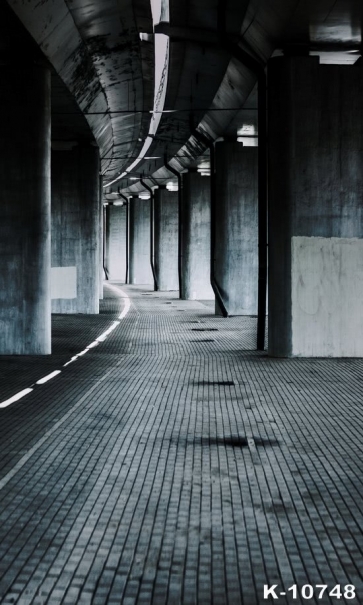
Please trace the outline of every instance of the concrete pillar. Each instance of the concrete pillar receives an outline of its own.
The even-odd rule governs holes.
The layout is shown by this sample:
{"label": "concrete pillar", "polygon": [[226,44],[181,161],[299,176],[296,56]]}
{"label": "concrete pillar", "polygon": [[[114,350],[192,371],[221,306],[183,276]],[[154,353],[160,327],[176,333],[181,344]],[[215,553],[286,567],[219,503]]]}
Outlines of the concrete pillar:
{"label": "concrete pillar", "polygon": [[269,239],[269,354],[276,356],[350,356],[363,356],[363,140],[363,75],[361,63],[354,66],[320,65],[317,57],[282,57],[271,60],[268,71],[269,109],[269,209],[270,232]]}
{"label": "concrete pillar", "polygon": [[229,315],[255,315],[257,311],[258,279],[258,149],[254,147],[243,147],[241,143],[233,141],[225,141],[216,143],[216,214],[214,262],[215,279],[218,285]]}
{"label": "concrete pillar", "polygon": [[159,188],[155,190],[154,214],[155,264],[156,281],[160,291],[179,291],[178,266],[178,232],[179,228],[178,217],[178,192],[169,191],[165,188]]}
{"label": "concrete pillar", "polygon": [[99,222],[100,215],[99,160],[98,148],[91,145],[85,146],[76,145],[70,150],[52,150],[52,313],[77,313],[94,314],[99,312],[99,261],[100,257],[99,246],[100,229]]}
{"label": "concrete pillar", "polygon": [[150,261],[150,200],[144,200],[134,196],[129,201],[129,284],[153,285],[153,278]]}
{"label": "concrete pillar", "polygon": [[183,176],[182,231],[182,286],[181,299],[187,299],[214,300],[214,294],[210,282],[211,232],[211,212],[210,177],[202,176],[197,172],[187,172]]}
{"label": "concrete pillar", "polygon": [[0,131],[0,280],[0,354],[38,355],[51,353],[50,272],[50,76],[49,69],[35,62],[26,63],[26,55],[17,63],[2,61],[1,70],[2,85],[0,91],[1,126]]}
{"label": "concrete pillar", "polygon": [[126,277],[126,205],[120,206],[110,205],[106,207],[106,267],[109,280],[116,280],[125,283]]}
{"label": "concrete pillar", "polygon": [[100,212],[99,221],[99,283],[99,297],[101,301],[104,297],[103,290],[103,283],[105,278],[103,265],[104,263],[104,239],[105,235],[104,234],[105,230],[104,221],[103,193],[103,179],[100,175],[99,182],[100,189],[99,198],[99,214]]}

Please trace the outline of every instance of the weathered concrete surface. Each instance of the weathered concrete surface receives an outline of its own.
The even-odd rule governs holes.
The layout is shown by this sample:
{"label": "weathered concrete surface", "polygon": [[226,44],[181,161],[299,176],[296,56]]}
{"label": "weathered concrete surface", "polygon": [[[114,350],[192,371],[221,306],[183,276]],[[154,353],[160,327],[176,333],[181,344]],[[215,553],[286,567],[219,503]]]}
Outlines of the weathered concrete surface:
{"label": "weathered concrete surface", "polygon": [[[363,357],[363,316],[362,312],[363,290],[363,239],[349,238],[292,237],[291,279],[292,283],[292,355],[314,357],[324,356],[337,357]],[[334,329],[332,329],[332,318],[334,318]]]}
{"label": "weathered concrete surface", "polygon": [[99,157],[98,148],[91,146],[76,146],[70,151],[52,151],[52,267],[75,267],[77,272],[77,292],[75,298],[59,298],[52,300],[52,313],[89,313],[93,314],[99,312],[99,261],[100,257],[99,246],[100,229],[99,224],[99,192]]}
{"label": "weathered concrete surface", "polygon": [[117,280],[125,283],[126,277],[126,206],[113,206],[109,205],[106,208],[106,260],[105,264],[107,272],[107,276],[109,280]]}
{"label": "weathered concrete surface", "polygon": [[20,64],[2,63],[2,85],[0,89],[0,105],[2,118],[0,136],[0,300],[0,354],[49,354],[51,350],[50,271],[50,76],[48,68],[24,62]]}
{"label": "weathered concrete surface", "polygon": [[155,191],[154,214],[154,243],[155,265],[155,272],[159,291],[174,291],[179,290],[178,267],[178,192],[169,191],[165,188],[160,188]]}
{"label": "weathered concrete surface", "polygon": [[139,284],[150,285],[154,283],[150,262],[150,200],[143,200],[137,197],[132,197],[129,201],[129,218],[130,222],[129,229],[129,284]]}
{"label": "weathered concrete surface", "polygon": [[182,287],[181,298],[186,300],[190,299],[213,300],[214,294],[210,284],[211,228],[211,214],[210,177],[202,176],[197,172],[190,172],[183,175],[183,183],[182,226],[182,240],[181,244],[182,266]]}
{"label": "weathered concrete surface", "polygon": [[[347,249],[345,239],[343,247],[330,243],[329,251],[316,240],[304,253],[299,245],[295,250],[295,261],[292,265],[292,237],[333,238],[363,238],[363,156],[362,152],[363,110],[361,101],[363,93],[362,69],[358,64],[351,67],[327,65],[319,65],[317,57],[274,58],[269,65],[269,206],[270,210],[269,261],[269,353],[276,356],[305,355],[326,355],[343,356],[348,354],[347,340],[339,335],[343,325],[350,329],[348,334],[359,333],[362,341],[360,313],[352,313],[353,301],[340,306],[340,300],[333,306],[330,300],[332,284],[339,280],[346,301],[351,298],[359,298],[359,292],[349,280],[355,271],[356,284],[360,283],[360,265],[349,267],[361,245],[354,239]],[[294,315],[292,311],[292,290],[297,278],[295,272],[302,262],[304,267],[314,256],[317,264],[310,279],[304,284],[304,308],[315,307],[317,286],[319,290],[319,298],[327,313],[322,323],[317,324],[314,313],[302,318],[296,307],[296,287],[294,293]],[[333,273],[318,277],[317,272],[322,262]],[[360,354],[354,345],[355,339],[349,346],[350,354]],[[344,271],[339,270],[339,257],[344,263]],[[306,342],[308,333],[312,340],[308,346]]]}
{"label": "weathered concrete surface", "polygon": [[152,32],[151,4],[123,0],[122,6],[112,0],[79,0],[72,2],[61,0],[44,1],[30,0],[20,3],[16,0],[8,0],[9,4],[57,72],[76,100],[87,119],[101,152],[103,170],[107,170],[107,180],[127,163],[128,155],[135,156],[141,150],[150,120],[148,113],[127,113],[130,108],[152,107],[153,91],[153,64],[154,46],[152,42],[140,44],[139,32]]}
{"label": "weathered concrete surface", "polygon": [[103,200],[103,179],[100,175],[99,182],[99,245],[99,296],[100,300],[103,299],[104,294],[103,291],[103,283],[105,278],[104,269],[105,241],[105,226]]}
{"label": "weathered concrete surface", "polygon": [[243,147],[240,143],[228,141],[216,143],[216,207],[215,252],[214,263],[216,280],[221,292],[226,307],[230,315],[255,315],[257,311],[258,273],[258,183],[257,179],[258,149],[254,147]]}

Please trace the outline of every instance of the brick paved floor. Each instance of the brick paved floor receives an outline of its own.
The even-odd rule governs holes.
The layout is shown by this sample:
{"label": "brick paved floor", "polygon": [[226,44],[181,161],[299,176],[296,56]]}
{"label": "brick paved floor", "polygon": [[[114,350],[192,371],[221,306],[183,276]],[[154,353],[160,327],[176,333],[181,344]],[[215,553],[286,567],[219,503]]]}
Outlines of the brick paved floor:
{"label": "brick paved floor", "polygon": [[[48,357],[0,357],[0,403],[54,370],[62,369],[61,374],[4,409],[0,409],[0,603],[26,605],[60,604],[165,605],[254,605],[275,600],[264,600],[263,586],[277,584],[278,603],[363,603],[362,403],[363,360],[277,360],[255,352],[256,318],[215,318],[210,303],[178,300],[174,294],[152,293],[143,287],[121,287],[133,299],[130,311],[106,340],[66,367],[62,366],[116,321],[126,302],[108,287],[100,316],[54,316],[54,353]],[[299,596],[302,585],[338,585],[355,584],[358,596],[355,600],[326,595],[305,599]],[[287,588],[298,585],[298,598]]]}

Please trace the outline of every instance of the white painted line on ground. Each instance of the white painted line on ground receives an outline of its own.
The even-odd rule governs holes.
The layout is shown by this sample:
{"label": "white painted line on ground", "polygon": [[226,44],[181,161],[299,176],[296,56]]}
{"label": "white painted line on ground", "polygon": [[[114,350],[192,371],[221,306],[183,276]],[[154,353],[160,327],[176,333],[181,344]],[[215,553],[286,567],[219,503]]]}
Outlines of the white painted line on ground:
{"label": "white painted line on ground", "polygon": [[85,354],[90,350],[87,348],[83,350],[77,354],[77,357],[83,356]]}
{"label": "white painted line on ground", "polygon": [[12,404],[12,403],[17,401],[19,400],[29,393],[33,391],[33,389],[31,388],[26,388],[10,398],[0,403],[0,408],[5,408]]}
{"label": "white painted line on ground", "polygon": [[[121,293],[121,297],[124,301],[125,305],[124,309],[117,320],[114,321],[108,329],[82,351],[74,356],[62,366],[65,367],[72,363],[85,354],[91,349],[97,346],[100,342],[104,342],[109,334],[121,323],[119,320],[125,317],[129,311],[131,306],[130,298],[119,287],[109,284],[105,284],[119,294]],[[0,409],[5,408],[17,401],[33,390],[32,388],[27,388],[5,401],[0,403]],[[61,373],[61,370],[57,370],[37,381],[35,384],[40,385],[44,384],[60,373]]]}
{"label": "white painted line on ground", "polygon": [[95,347],[98,346],[99,342],[97,341],[92,342],[90,345],[89,344],[87,348],[90,349]]}
{"label": "white painted line on ground", "polygon": [[[28,451],[14,466],[0,481],[0,490],[2,490],[5,486],[27,462],[38,449],[60,428],[73,413],[77,409],[82,406],[84,402],[88,402],[90,394],[99,387],[100,382],[106,379],[109,374],[114,371],[115,367],[114,366],[88,390],[80,400],[57,422],[53,426],[38,442],[31,447]],[[33,389],[27,389],[28,391]]]}
{"label": "white painted line on ground", "polygon": [[71,361],[66,362],[63,367],[65,367],[69,365],[71,363],[72,363],[78,359],[78,356],[77,355],[73,357],[69,360]]}
{"label": "white painted line on ground", "polygon": [[53,372],[44,377],[36,382],[36,384],[40,385],[45,383],[47,382],[60,373],[61,373],[61,370],[57,370]]}
{"label": "white painted line on ground", "polygon": [[104,342],[106,340],[107,336],[108,335],[101,335],[101,336],[97,338],[97,340],[100,344],[100,342]]}
{"label": "white painted line on ground", "polygon": [[119,294],[121,294],[125,304],[124,310],[122,312],[119,316],[119,319],[123,319],[128,313],[131,307],[131,302],[129,297],[120,287],[107,283],[106,285],[113,290]]}

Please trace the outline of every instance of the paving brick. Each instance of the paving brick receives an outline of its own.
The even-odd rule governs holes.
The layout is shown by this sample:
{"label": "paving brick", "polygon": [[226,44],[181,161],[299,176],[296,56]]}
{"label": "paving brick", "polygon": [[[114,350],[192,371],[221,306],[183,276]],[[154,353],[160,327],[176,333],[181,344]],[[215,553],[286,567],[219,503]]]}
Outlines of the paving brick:
{"label": "paving brick", "polygon": [[[194,605],[258,605],[263,602],[263,584],[278,584],[281,591],[294,584],[356,584],[359,599],[338,601],[363,603],[363,505],[361,438],[362,430],[361,382],[363,360],[337,360],[271,359],[255,350],[256,319],[245,317],[223,319],[212,315],[211,305],[196,301],[178,301],[177,305],[163,305],[176,299],[173,293],[155,293],[148,297],[141,286],[121,286],[133,298],[131,311],[106,340],[63,370],[61,374],[0,413],[0,479],[9,478],[5,485],[0,484],[0,604],[43,604]],[[46,358],[0,358],[0,395],[2,400],[64,364],[73,355],[87,346],[117,318],[124,302],[108,288],[99,316],[54,316],[53,354]],[[201,328],[213,329],[213,342],[206,342],[205,333],[194,331],[196,321]],[[315,603],[338,603],[327,595]]]}

